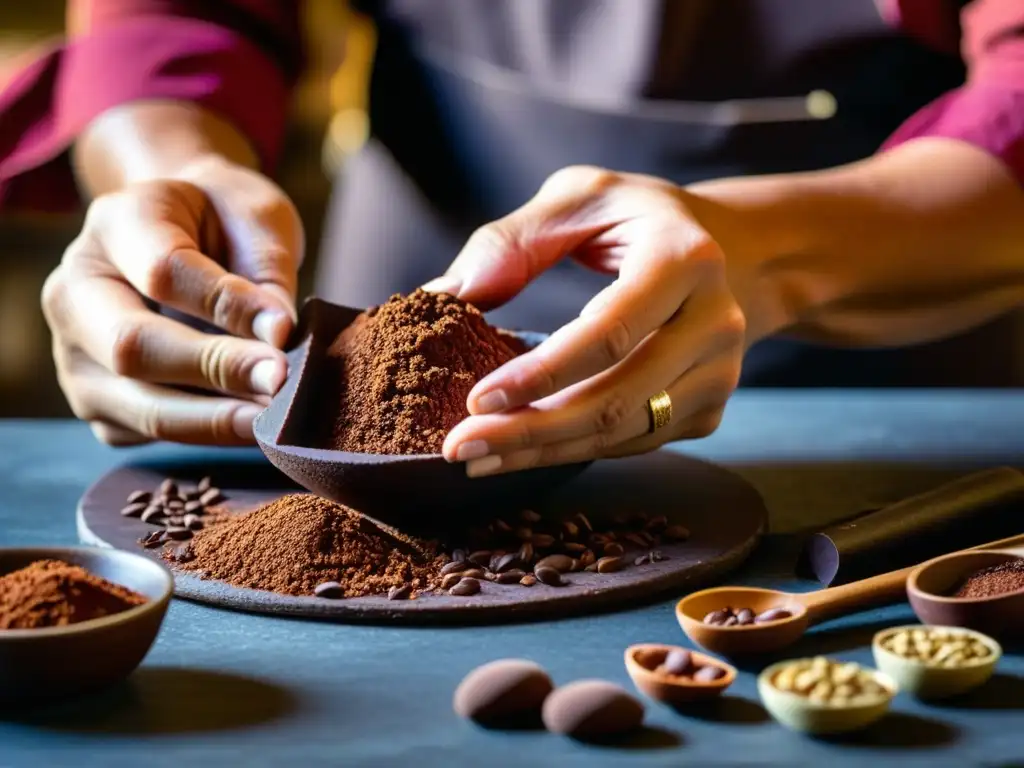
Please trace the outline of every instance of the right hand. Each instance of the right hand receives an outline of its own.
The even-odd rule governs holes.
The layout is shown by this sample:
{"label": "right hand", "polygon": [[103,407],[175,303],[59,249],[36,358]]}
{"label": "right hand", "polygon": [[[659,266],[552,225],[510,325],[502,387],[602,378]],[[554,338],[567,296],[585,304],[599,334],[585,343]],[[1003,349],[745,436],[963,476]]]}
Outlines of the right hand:
{"label": "right hand", "polygon": [[[98,439],[112,445],[130,445],[159,440],[198,444],[239,445],[253,442],[252,420],[283,382],[288,368],[282,349],[295,322],[295,294],[304,245],[301,222],[293,204],[279,187],[258,173],[219,159],[202,159],[171,179],[135,184],[96,199],[89,207],[82,232],[65,251],[62,261],[46,281],[42,295],[43,310],[53,334],[53,350],[59,382],[76,416],[88,422]],[[153,310],[153,302],[220,327],[226,334],[206,334]],[[192,394],[176,387],[204,390],[210,394]]]}

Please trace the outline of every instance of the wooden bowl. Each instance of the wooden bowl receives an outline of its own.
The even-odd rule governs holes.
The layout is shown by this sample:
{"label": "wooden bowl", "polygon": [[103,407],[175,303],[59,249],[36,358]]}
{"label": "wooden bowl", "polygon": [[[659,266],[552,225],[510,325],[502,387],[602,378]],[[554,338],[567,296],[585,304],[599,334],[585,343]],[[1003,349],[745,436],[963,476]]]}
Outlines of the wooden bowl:
{"label": "wooden bowl", "polygon": [[[956,696],[978,687],[990,679],[1002,654],[1001,646],[993,639],[983,634],[959,627],[925,627],[921,625],[913,625],[889,628],[876,633],[873,639],[872,648],[876,666],[894,680],[900,689],[922,700],[934,700]],[[915,629],[944,629],[964,634],[986,646],[990,652],[988,656],[970,661],[963,666],[947,668],[926,664],[916,659],[906,658],[883,647],[883,643],[894,634]]]}
{"label": "wooden bowl", "polygon": [[918,619],[925,624],[969,628],[995,638],[1002,642],[1024,642],[1024,590],[983,598],[958,598],[950,596],[968,576],[978,570],[1021,558],[1017,553],[994,550],[956,553],[933,559],[912,571],[907,581],[908,599]]}
{"label": "wooden bowl", "polygon": [[63,627],[0,630],[0,706],[23,705],[55,701],[110,685],[127,677],[146,656],[159,631],[173,591],[173,580],[169,571],[161,565],[143,556],[117,550],[81,547],[56,547],[52,548],[0,548],[0,574],[11,573],[39,560],[54,559],[81,566],[92,573],[148,597],[148,602],[120,613]]}
{"label": "wooden bowl", "polygon": [[[254,422],[255,438],[269,460],[299,485],[320,496],[345,504],[385,523],[415,528],[415,523],[429,517],[455,521],[471,518],[491,518],[499,507],[525,506],[582,472],[591,462],[582,462],[472,479],[467,477],[464,463],[448,463],[441,454],[395,455],[344,452],[323,448],[325,422],[333,422],[334,411],[323,409],[337,395],[328,389],[337,378],[330,374],[331,366],[325,352],[340,332],[362,312],[312,298],[302,308],[299,324],[288,355],[289,373],[280,391]],[[545,337],[541,334],[517,333],[529,347],[536,346]]]}
{"label": "wooden bowl", "polygon": [[[643,693],[653,699],[671,705],[685,705],[719,696],[736,680],[737,670],[730,665],[702,653],[672,645],[654,644],[635,644],[625,650],[625,665],[634,685]],[[670,652],[677,649],[689,651],[697,666],[716,666],[725,670],[726,675],[712,682],[701,682],[686,678],[657,674],[655,670]]]}
{"label": "wooden bowl", "polygon": [[815,735],[833,735],[860,730],[879,720],[887,711],[898,689],[897,683],[884,673],[867,669],[887,693],[869,702],[853,705],[838,705],[815,702],[804,696],[776,688],[773,682],[775,675],[785,667],[801,660],[793,659],[780,662],[767,667],[758,677],[758,691],[765,708],[779,723],[792,730]]}

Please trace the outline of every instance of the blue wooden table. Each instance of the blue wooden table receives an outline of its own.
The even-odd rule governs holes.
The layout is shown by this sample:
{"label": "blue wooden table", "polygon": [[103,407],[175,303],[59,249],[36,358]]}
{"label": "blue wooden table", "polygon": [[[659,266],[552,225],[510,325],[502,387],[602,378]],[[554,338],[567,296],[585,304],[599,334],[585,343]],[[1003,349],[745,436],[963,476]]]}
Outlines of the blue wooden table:
{"label": "blue wooden table", "polygon": [[[529,656],[547,667],[557,682],[595,676],[629,684],[621,659],[624,647],[638,641],[684,642],[668,602],[619,613],[552,622],[468,629],[389,628],[334,625],[230,613],[175,601],[154,649],[128,684],[95,697],[0,724],[0,766],[315,766],[422,766],[771,765],[997,765],[1024,764],[1024,656],[1010,654],[989,686],[953,705],[924,705],[900,695],[890,716],[858,738],[838,742],[814,740],[785,731],[768,718],[757,701],[754,669],[743,673],[722,705],[697,718],[650,704],[647,720],[652,729],[629,748],[590,747],[543,733],[489,734],[453,716],[449,699],[458,680],[473,666],[501,656]],[[761,489],[770,510],[773,533],[753,561],[730,581],[798,589],[813,588],[790,577],[785,532],[821,524],[863,507],[896,500],[982,466],[1024,463],[1024,395],[1009,393],[742,392],[734,399],[720,432],[681,449],[734,468]],[[108,468],[133,459],[181,458],[184,449],[162,446],[121,453],[97,445],[85,427],[70,422],[0,422],[0,545],[75,543],[74,507],[82,491]],[[816,628],[792,654],[822,653],[870,664],[869,639],[877,628],[914,619],[905,605],[849,617]]]}

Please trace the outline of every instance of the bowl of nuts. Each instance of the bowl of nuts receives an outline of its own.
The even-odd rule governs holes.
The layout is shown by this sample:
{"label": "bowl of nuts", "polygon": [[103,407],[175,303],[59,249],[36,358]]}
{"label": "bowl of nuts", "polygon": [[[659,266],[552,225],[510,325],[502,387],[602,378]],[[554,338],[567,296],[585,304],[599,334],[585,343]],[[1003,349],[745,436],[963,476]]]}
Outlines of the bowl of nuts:
{"label": "bowl of nuts", "polygon": [[637,689],[653,699],[672,705],[682,705],[719,696],[734,682],[737,673],[736,669],[707,655],[676,646],[656,644],[638,644],[628,647],[625,653],[625,663],[627,670]]}
{"label": "bowl of nuts", "polygon": [[941,699],[962,694],[983,684],[991,677],[1002,652],[1000,645],[994,639],[975,631],[958,627],[916,625],[891,628],[876,633],[872,646],[877,667],[894,679],[901,689],[921,699]]}
{"label": "bowl of nuts", "polygon": [[859,730],[875,722],[886,713],[899,687],[888,674],[866,668],[852,662],[842,662],[820,657],[779,662],[766,668],[758,677],[758,690],[765,708],[781,724],[793,730],[816,735],[831,735]]}

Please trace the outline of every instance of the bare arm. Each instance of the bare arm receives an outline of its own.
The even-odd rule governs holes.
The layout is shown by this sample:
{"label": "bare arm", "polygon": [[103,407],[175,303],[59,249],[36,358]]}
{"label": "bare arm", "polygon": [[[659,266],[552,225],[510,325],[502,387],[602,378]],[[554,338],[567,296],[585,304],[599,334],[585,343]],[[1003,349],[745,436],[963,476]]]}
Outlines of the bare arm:
{"label": "bare arm", "polygon": [[1024,192],[1002,162],[968,144],[949,139],[926,138],[912,141],[891,151],[854,164],[815,173],[710,181],[687,188],[687,202],[699,222],[720,242],[729,258],[730,281],[747,315],[750,341],[781,331],[832,344],[864,346],[897,346],[939,338],[981,323],[1024,302]]}
{"label": "bare arm", "polygon": [[81,189],[92,198],[117,189],[131,183],[162,178],[175,179],[182,170],[201,160],[218,158],[250,168],[258,167],[258,158],[249,141],[230,123],[206,109],[186,102],[137,102],[116,107],[102,114],[82,133],[74,147],[74,170]]}

